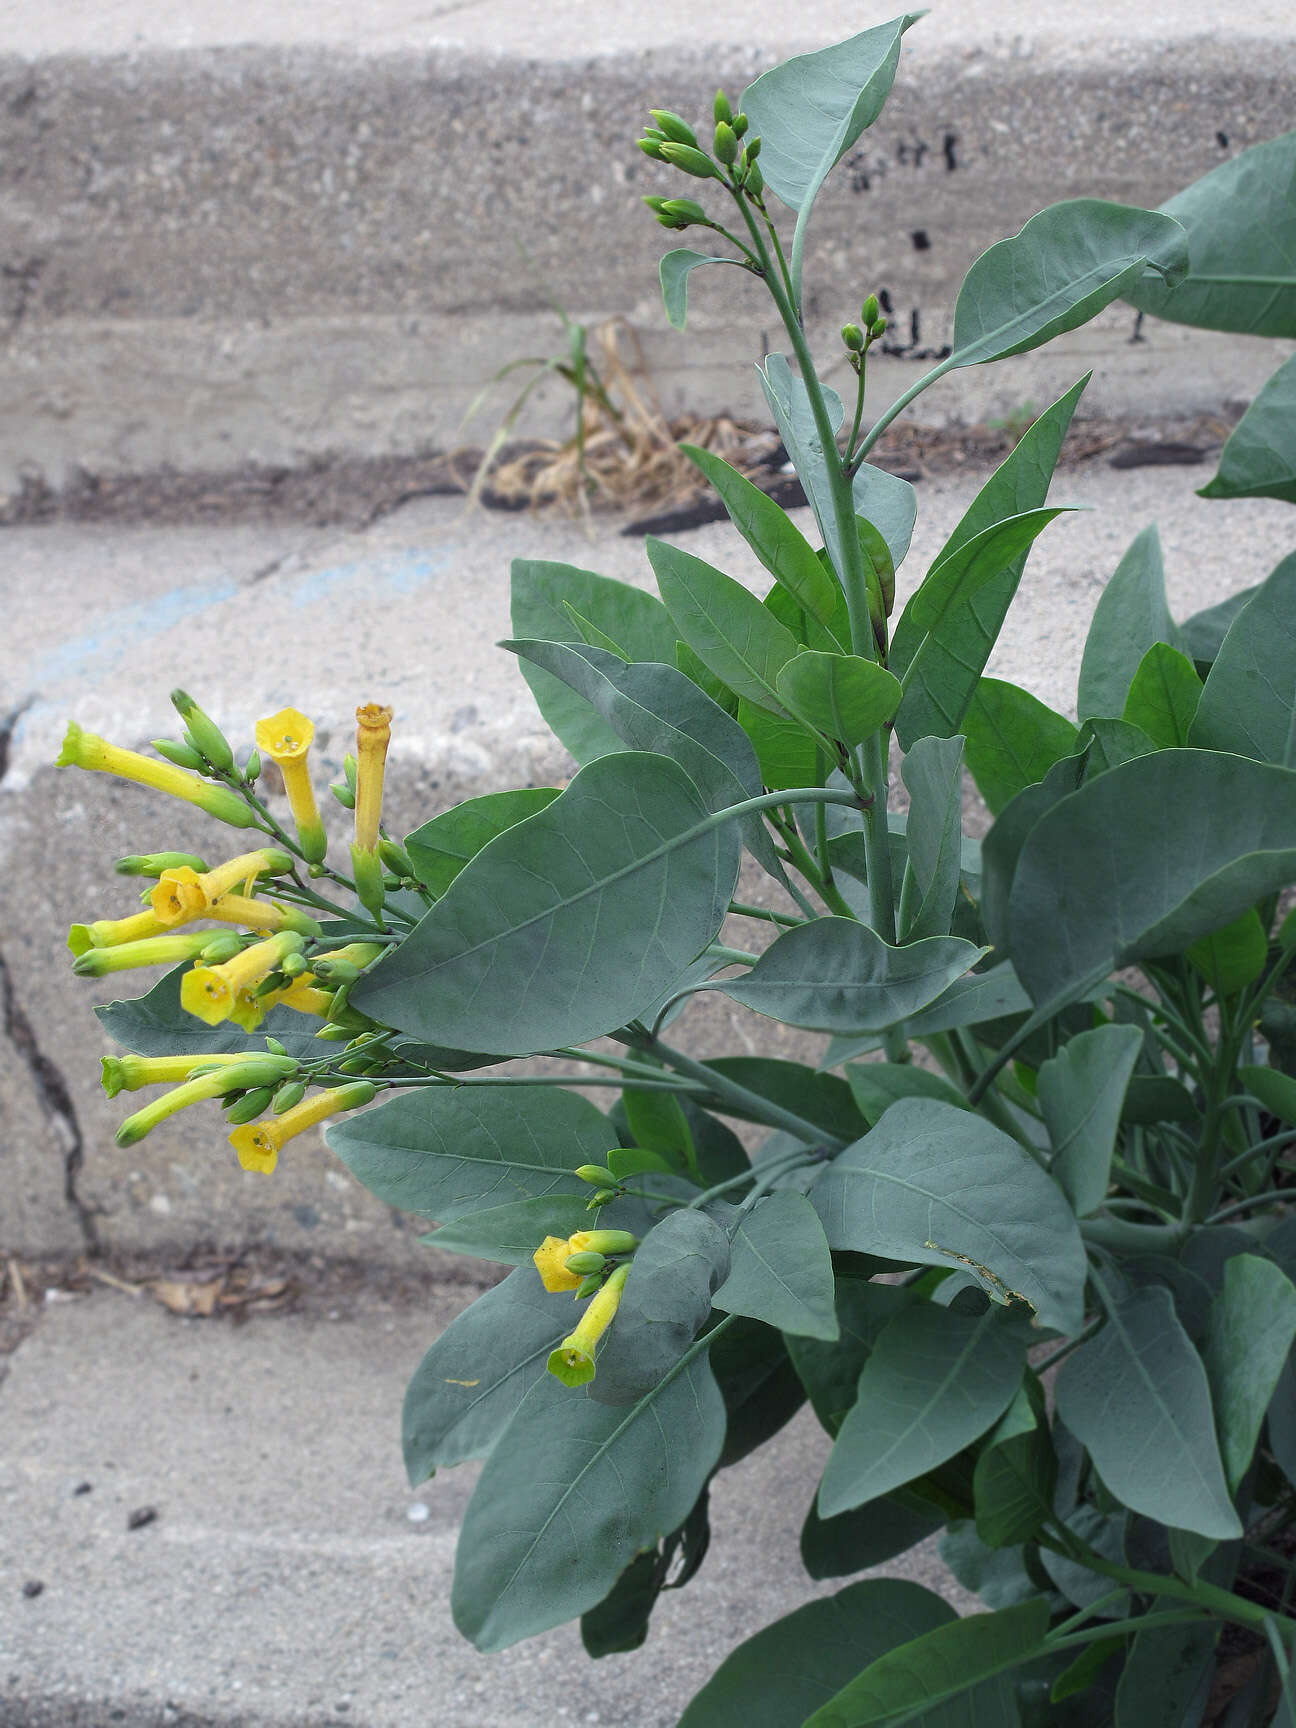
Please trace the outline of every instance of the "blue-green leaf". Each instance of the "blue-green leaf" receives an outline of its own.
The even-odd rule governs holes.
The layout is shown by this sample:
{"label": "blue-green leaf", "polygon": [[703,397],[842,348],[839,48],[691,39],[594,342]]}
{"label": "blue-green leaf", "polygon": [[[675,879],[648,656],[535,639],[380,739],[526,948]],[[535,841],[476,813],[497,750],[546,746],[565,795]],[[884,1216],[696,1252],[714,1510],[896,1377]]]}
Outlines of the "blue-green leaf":
{"label": "blue-green leaf", "polygon": [[1018,686],[983,676],[977,685],[962,723],[966,734],[966,763],[991,813],[997,816],[1018,793],[1042,780],[1055,763],[1076,751],[1080,737],[1072,723]]}
{"label": "blue-green leaf", "polygon": [[786,664],[776,676],[776,691],[789,709],[801,714],[828,737],[852,747],[865,741],[893,716],[902,696],[899,681],[878,663],[857,656],[805,650]]}
{"label": "blue-green leaf", "polygon": [[1143,1043],[1143,1033],[1137,1026],[1108,1025],[1078,1034],[1066,1042],[1055,1057],[1045,1062],[1038,1072],[1037,1094],[1054,1150],[1051,1172],[1081,1217],[1096,1211],[1106,1195],[1114,1146],[1127,1087]]}
{"label": "blue-green leaf", "polygon": [[1133,678],[1147,650],[1160,641],[1179,648],[1181,639],[1167,604],[1161,546],[1155,523],[1140,532],[1125,553],[1097,603],[1084,648],[1078,688],[1078,711],[1081,721],[1093,716],[1113,718],[1122,714]]}
{"label": "blue-green leaf", "polygon": [[1170,748],[1186,745],[1203,691],[1202,683],[1191,660],[1177,649],[1165,643],[1154,643],[1140,661],[1130,686],[1122,717],[1125,722],[1137,726],[1159,748]]}
{"label": "blue-green leaf", "polygon": [[756,1318],[787,1333],[835,1341],[840,1334],[834,1307],[834,1278],[830,1252],[820,1219],[806,1197],[790,1188],[770,1193],[739,1218],[732,1239],[732,1263],[729,1274],[712,1299],[716,1309]]}
{"label": "blue-green leaf", "polygon": [[1226,751],[1289,767],[1296,766],[1296,556],[1286,557],[1238,611],[1223,639],[1201,695],[1189,740],[1194,747]]}
{"label": "blue-green leaf", "polygon": [[908,855],[900,902],[900,938],[908,945],[921,939],[946,936],[950,930],[960,879],[962,848],[962,776],[963,736],[949,738],[929,737],[918,740],[906,755],[900,772],[911,797],[906,829]]}
{"label": "blue-green leaf", "polygon": [[[1269,497],[1296,503],[1296,431],[1292,430],[1296,412],[1296,356],[1292,357],[1268,380],[1231,433],[1222,450],[1216,475],[1198,494],[1203,497],[1231,499],[1253,497]],[[1296,268],[1292,280],[1293,302],[1296,306]]]}
{"label": "blue-green leaf", "polygon": [[476,797],[426,822],[406,837],[404,844],[416,868],[418,879],[439,897],[473,856],[500,833],[541,810],[560,795],[557,788],[523,788]]}
{"label": "blue-green leaf", "polygon": [[663,301],[669,322],[676,329],[683,330],[686,325],[688,281],[691,272],[699,266],[711,264],[725,264],[743,267],[741,259],[720,255],[706,255],[682,248],[668,251],[660,260],[659,273]]}
{"label": "blue-green leaf", "polygon": [[1260,1255],[1242,1253],[1225,1261],[1222,1289],[1211,1308],[1205,1352],[1206,1369],[1211,1388],[1226,1477],[1231,1491],[1235,1491],[1250,1465],[1263,1420],[1296,1337],[1296,1287],[1277,1265]]}

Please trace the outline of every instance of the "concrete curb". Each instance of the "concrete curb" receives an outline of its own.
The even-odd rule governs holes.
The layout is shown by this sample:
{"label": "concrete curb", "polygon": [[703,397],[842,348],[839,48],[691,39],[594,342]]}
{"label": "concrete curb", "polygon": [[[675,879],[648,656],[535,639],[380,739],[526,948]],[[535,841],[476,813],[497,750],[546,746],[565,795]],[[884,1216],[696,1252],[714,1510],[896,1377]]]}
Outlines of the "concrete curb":
{"label": "concrete curb", "polygon": [[[638,155],[633,142],[649,101],[706,113],[717,81],[735,90],[791,47],[822,46],[860,27],[858,11],[832,0],[790,32],[780,10],[756,8],[748,44],[707,49],[690,8],[572,7],[555,23],[513,3],[454,9],[432,26],[393,5],[369,38],[336,22],[307,38],[282,7],[250,18],[231,5],[188,32],[115,11],[116,25],[64,24],[0,43],[0,252],[7,331],[0,355],[0,492],[38,475],[57,488],[71,474],[304,462],[325,454],[405,454],[452,441],[466,403],[499,362],[561,346],[545,290],[587,322],[624,315],[642,336],[649,377],[668,411],[755,407],[749,371],[767,315],[730,271],[696,289],[689,336],[667,330],[655,286],[663,236],[638,205],[638,193],[676,189],[676,179]],[[874,368],[878,401],[891,400],[947,337],[956,288],[973,256],[1051,201],[1083,194],[1153,205],[1234,152],[1287,128],[1296,51],[1281,4],[1252,8],[1246,33],[1219,39],[1216,15],[1194,1],[1162,16],[1109,0],[1083,28],[1067,10],[1013,2],[926,21],[911,33],[888,110],[827,191],[810,232],[808,324],[822,346],[871,287],[889,296],[894,355]],[[1160,327],[1132,346],[1133,313],[1112,312],[1060,354],[960,374],[931,399],[934,412],[976,419],[1055,394],[1085,365],[1097,365],[1089,406],[1103,412],[1196,410],[1250,395],[1275,363],[1265,345]],[[551,429],[571,404],[552,389],[529,422]]]}

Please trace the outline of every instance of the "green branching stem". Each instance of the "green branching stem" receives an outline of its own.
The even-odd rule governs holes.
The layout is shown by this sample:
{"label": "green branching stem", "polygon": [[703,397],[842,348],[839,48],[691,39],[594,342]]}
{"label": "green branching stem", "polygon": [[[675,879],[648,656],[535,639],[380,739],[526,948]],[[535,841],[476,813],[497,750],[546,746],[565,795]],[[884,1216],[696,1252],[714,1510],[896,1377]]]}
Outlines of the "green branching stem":
{"label": "green branching stem", "polygon": [[863,463],[883,432],[918,396],[947,373],[955,368],[954,356],[949,356],[921,377],[884,412],[860,444],[851,461],[850,472],[852,476]]}
{"label": "green branching stem", "polygon": [[783,928],[796,928],[811,920],[741,902],[731,900],[728,910],[731,915],[768,922]]}
{"label": "green branching stem", "polygon": [[652,1037],[649,1047],[675,1072],[695,1081],[731,1108],[732,1113],[790,1133],[810,1144],[822,1146],[834,1151],[843,1149],[846,1142],[819,1125],[742,1086],[725,1075]]}

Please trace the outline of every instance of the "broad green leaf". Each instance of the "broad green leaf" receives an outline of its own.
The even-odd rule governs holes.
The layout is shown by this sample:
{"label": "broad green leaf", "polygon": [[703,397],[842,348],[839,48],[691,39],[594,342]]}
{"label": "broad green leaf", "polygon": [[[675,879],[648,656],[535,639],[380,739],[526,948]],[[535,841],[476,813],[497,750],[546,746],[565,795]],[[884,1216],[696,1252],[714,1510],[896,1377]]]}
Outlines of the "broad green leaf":
{"label": "broad green leaf", "polygon": [[814,738],[803,725],[741,699],[738,704],[738,721],[749,738],[756,752],[764,784],[770,791],[812,785],[820,776],[821,751]]}
{"label": "broad green leaf", "polygon": [[1142,1029],[1131,1025],[1108,1025],[1075,1035],[1038,1071],[1037,1094],[1054,1150],[1051,1172],[1081,1218],[1097,1210],[1105,1197],[1110,1177],[1110,1168],[1126,1090],[1143,1045]]}
{"label": "broad green leaf", "polygon": [[522,1266],[460,1313],[426,1353],[404,1395],[402,1438],[405,1464],[411,1484],[417,1486],[441,1468],[487,1455],[508,1423],[526,1391],[544,1372],[548,1355],[572,1325],[571,1297],[546,1293],[533,1267]]}
{"label": "broad green leaf", "polygon": [[939,1514],[926,1515],[890,1497],[884,1497],[828,1519],[822,1519],[813,1504],[804,1521],[800,1541],[801,1560],[809,1576],[817,1580],[843,1576],[879,1565],[911,1548],[940,1528]]}
{"label": "broad green leaf", "polygon": [[[825,625],[803,608],[785,588],[776,583],[769,589],[762,602],[802,645],[820,652],[843,654],[849,652],[850,638],[850,618],[845,596],[833,575],[834,607],[829,623]],[[821,548],[814,554],[824,573],[830,573],[832,568],[825,549]]]}
{"label": "broad green leaf", "polygon": [[1267,1426],[1269,1446],[1278,1465],[1290,1482],[1296,1487],[1296,1354],[1289,1357],[1280,1377],[1268,1413]]}
{"label": "broad green leaf", "polygon": [[795,639],[746,588],[704,561],[649,536],[645,544],[663,597],[677,631],[706,665],[741,698],[781,716],[784,711],[775,690],[778,672],[800,649]]}
{"label": "broad green leaf", "polygon": [[1286,1124],[1296,1125],[1296,1079],[1276,1068],[1249,1065],[1238,1068],[1239,1077],[1248,1092],[1257,1097],[1268,1112]]}
{"label": "broad green leaf", "polygon": [[[1199,491],[1199,497],[1214,498],[1270,497],[1296,503],[1296,367],[1294,355],[1270,378],[1247,409],[1223,447],[1215,477]],[[1294,313],[1296,309],[1296,266],[1292,281]]]}
{"label": "broad green leaf", "polygon": [[1296,872],[1296,772],[1232,756],[1193,750],[1169,750],[1134,759],[1094,780],[1046,813],[1032,829],[1018,859],[1009,904],[1010,949],[1018,974],[1037,1006],[1061,1006],[1110,971],[1145,957],[1178,954],[1200,937],[1238,917],[1254,902],[1286,884]]}
{"label": "broad green leaf", "polygon": [[729,1274],[712,1298],[713,1306],[725,1312],[747,1315],[788,1333],[835,1341],[840,1334],[834,1308],[834,1276],[829,1248],[817,1213],[804,1196],[790,1188],[770,1193],[751,1210],[741,1215],[732,1238],[732,1262]]}
{"label": "broad green leaf", "polygon": [[626,751],[587,764],[552,805],[498,837],[470,863],[392,955],[379,961],[352,992],[352,1003],[381,1021],[434,1041],[446,1033],[502,1055],[522,1054],[586,1041],[628,1023],[668,990],[720,928],[737,878],[740,837],[735,823],[707,826],[708,809],[686,772],[666,757]]}
{"label": "broad green leaf", "polygon": [[1161,209],[1184,224],[1192,259],[1190,274],[1173,286],[1147,279],[1124,296],[1150,315],[1204,328],[1270,336],[1296,336],[1296,265],[1291,240],[1293,201],[1296,197],[1296,131],[1254,146],[1215,169],[1169,200]]}
{"label": "broad green leaf", "polygon": [[764,952],[756,964],[740,977],[712,980],[704,988],[720,992],[770,1018],[813,1030],[841,1033],[880,1029],[924,1008],[973,965],[983,951],[955,937],[930,938],[902,947],[890,947],[866,925],[842,917],[826,917],[784,932]]}
{"label": "broad green leaf", "polygon": [[1170,614],[1166,598],[1162,549],[1155,523],[1140,532],[1125,553],[1097,603],[1084,648],[1078,686],[1078,714],[1082,721],[1091,717],[1115,717],[1122,714],[1135,673],[1148,649],[1160,641],[1174,647],[1180,646],[1180,634]]}
{"label": "broad green leaf", "polygon": [[981,1540],[992,1549],[1025,1543],[1033,1537],[1044,1522],[1052,1518],[1057,1465],[1046,1422],[1042,1420],[1042,1397],[1038,1411],[1026,1389],[1021,1388],[985,1443],[977,1459],[973,1480],[976,1531]]}
{"label": "broad green leaf", "polygon": [[941,1535],[939,1542],[940,1557],[958,1582],[992,1610],[1004,1609],[1038,1596],[1041,1584],[1026,1569],[1024,1545],[991,1550],[978,1537],[974,1520],[970,1517],[950,1519]]}
{"label": "broad green leaf", "polygon": [[[1127,1565],[1126,1542],[1131,1521],[1130,1514],[1124,1510],[1110,1515],[1100,1511],[1091,1503],[1081,1502],[1062,1519],[1066,1527],[1102,1557],[1116,1564]],[[1111,1592],[1111,1580],[1075,1559],[1053,1550],[1045,1549],[1039,1553],[1039,1564],[1058,1590],[1077,1607],[1089,1607]],[[1128,1597],[1120,1597],[1102,1612],[1102,1618],[1119,1618],[1128,1612]]]}
{"label": "broad green leaf", "polygon": [[1245,1253],[1230,1258],[1225,1264],[1222,1290],[1212,1306],[1204,1352],[1227,1481],[1234,1493],[1250,1465],[1262,1423],[1296,1336],[1296,1286],[1272,1260]]}
{"label": "broad green leaf", "polygon": [[900,901],[900,937],[906,945],[923,938],[945,937],[949,931],[959,887],[962,851],[962,780],[963,736],[949,738],[929,737],[918,740],[906,755],[900,772],[911,797],[906,828],[908,857]]}
{"label": "broad green leaf", "polygon": [[683,443],[679,447],[718,492],[733,523],[763,565],[801,606],[827,628],[834,620],[838,599],[838,586],[823,567],[812,547],[782,508],[768,495],[715,453]]}
{"label": "broad green leaf", "polygon": [[1171,280],[1178,280],[1189,266],[1185,231],[1171,216],[1090,198],[1056,203],[1033,217],[1016,236],[994,244],[972,264],[956,301],[952,352],[945,369],[982,363],[1029,351],[1082,324],[1137,284],[1150,266]]}
{"label": "broad green leaf", "polygon": [[882,1496],[942,1464],[985,1433],[1009,1405],[1022,1379],[1026,1333],[1018,1318],[991,1304],[977,1316],[919,1301],[905,1307],[882,1331],[860,1374],[857,1400],[845,1417],[823,1475],[817,1503],[821,1517],[828,1518]]}
{"label": "broad green leaf", "polygon": [[[771,353],[757,370],[762,390],[813,511],[834,568],[842,568],[841,541],[833,505],[826,455],[804,382],[792,372],[784,355]],[[916,517],[916,494],[911,483],[865,463],[855,473],[852,488],[855,509],[882,533],[891,553],[893,568],[898,569],[907,553]],[[821,388],[833,436],[839,431],[845,414],[841,398],[828,386]]]}
{"label": "broad green leaf", "polygon": [[[588,1209],[589,1189],[583,1194],[557,1193],[475,1210],[443,1225],[421,1239],[445,1251],[515,1266],[526,1266],[546,1236],[567,1237],[594,1224]],[[622,1199],[612,1204],[600,1218],[600,1226],[632,1229],[641,1210],[639,1203]],[[632,1207],[632,1216],[626,1216],[623,1208]]]}
{"label": "broad green leaf", "polygon": [[686,325],[688,282],[691,272],[697,267],[710,264],[724,264],[742,266],[742,261],[733,257],[701,254],[685,248],[669,250],[660,260],[659,273],[663,302],[669,322],[675,329],[683,330]]}
{"label": "broad green leaf", "polygon": [[[926,1009],[906,1021],[906,1034],[912,1038],[924,1038],[934,1034],[983,1023],[1030,1011],[1031,1003],[1021,986],[1010,963],[1006,962],[981,972],[969,974],[952,985]],[[845,1037],[833,1038],[820,1065],[825,1069],[834,1067],[878,1047],[880,1036],[873,1034],[863,1038]]]}
{"label": "broad green leaf", "polygon": [[1042,780],[1053,765],[1076,751],[1080,739],[1076,727],[1016,684],[981,677],[962,722],[966,737],[966,763],[991,813],[996,816],[1020,792]]}
{"label": "broad green leaf", "polygon": [[1165,643],[1154,643],[1142,658],[1130,686],[1122,717],[1124,721],[1140,728],[1158,748],[1171,748],[1186,745],[1204,688],[1191,660],[1175,648]]}
{"label": "broad green leaf", "polygon": [[1098,1679],[1102,1671],[1114,1656],[1123,1653],[1125,1646],[1124,1638],[1118,1635],[1082,1646],[1079,1653],[1063,1670],[1052,1684],[1049,1694],[1049,1703],[1059,1703],[1077,1694],[1087,1692]]}
{"label": "broad green leaf", "polygon": [[1092,1456],[1094,1465],[1109,1490],[1135,1511],[1175,1527],[1220,1540],[1240,1535],[1241,1525],[1229,1497],[1220,1456],[1205,1368],[1176,1316],[1170,1294],[1162,1287],[1146,1286],[1124,1300],[1110,1314],[1104,1330],[1069,1356],[1060,1371],[1056,1389],[1058,1414]]}
{"label": "broad green leaf", "polygon": [[225,1053],[265,1054],[265,1035],[276,1037],[292,1057],[318,1057],[322,1049],[315,1036],[319,1028],[315,1019],[281,1006],[270,1011],[253,1036],[228,1021],[209,1026],[184,1010],[180,1002],[180,983],[190,968],[187,963],[168,972],[143,995],[96,1006],[93,1011],[108,1035],[125,1050],[147,1056],[178,1054],[198,1056]]}
{"label": "broad green leaf", "polygon": [[678,1728],[790,1728],[838,1692],[864,1664],[955,1618],[947,1603],[918,1584],[898,1579],[873,1579],[849,1586],[833,1596],[810,1602],[758,1632],[735,1649],[685,1710]]}
{"label": "broad green leaf", "polygon": [[839,1336],[832,1344],[802,1335],[787,1338],[787,1349],[817,1417],[826,1432],[835,1437],[857,1397],[860,1375],[884,1329],[896,1315],[917,1299],[909,1289],[843,1278],[836,1281],[835,1307]]}
{"label": "broad green leaf", "polygon": [[557,788],[533,788],[489,794],[465,802],[418,827],[403,842],[416,868],[418,878],[439,898],[470,859],[500,833],[541,810],[560,795]]}
{"label": "broad green leaf", "polygon": [[990,525],[942,553],[906,605],[896,628],[889,664],[901,678],[905,694],[896,717],[896,733],[906,750],[922,735],[951,736],[957,732],[971,692],[962,681],[949,678],[949,657],[960,648],[956,634],[977,596],[988,585],[1001,582],[1005,570],[1019,567],[1039,533],[1063,510],[1045,506],[1021,513]]}
{"label": "broad green leaf", "polygon": [[461,1526],[451,1601],[456,1627],[482,1651],[492,1652],[576,1617],[601,1602],[637,1553],[682,1524],[698,1498],[724,1444],[724,1404],[703,1353],[630,1408],[601,1404],[545,1375],[530,1389],[486,1462]]}
{"label": "broad green leaf", "polygon": [[680,1100],[676,1094],[625,1085],[621,1096],[626,1122],[637,1146],[664,1156],[669,1162],[669,1167],[678,1170],[687,1168],[690,1156],[697,1156],[687,1115]]}
{"label": "broad green leaf", "polygon": [[1260,590],[1257,583],[1215,604],[1192,615],[1179,626],[1182,648],[1200,667],[1210,665],[1217,657],[1228,630],[1241,610]]}
{"label": "broad green leaf", "polygon": [[807,1719],[803,1728],[878,1728],[905,1713],[921,1710],[923,1723],[935,1723],[937,1707],[997,1675],[1010,1671],[1041,1652],[1051,1616],[1047,1599],[1039,1598],[990,1614],[975,1614],[950,1622],[872,1662],[824,1706]]}
{"label": "broad green leaf", "polygon": [[1263,923],[1255,907],[1190,946],[1184,955],[1219,996],[1234,994],[1257,980],[1265,970],[1268,960],[1268,943]]}
{"label": "broad green leaf", "polygon": [[905,1098],[894,1105],[868,1135],[834,1158],[811,1190],[811,1199],[824,1222],[830,1246],[972,1272],[997,1303],[1019,1298],[1034,1306],[1041,1325],[1072,1335],[1082,1328],[1086,1259],[1075,1219],[1059,1188],[1018,1143],[980,1117],[933,1100]]}
{"label": "broad green leaf", "polygon": [[1204,687],[1190,737],[1192,746],[1230,752],[1289,767],[1296,764],[1296,553],[1284,559],[1238,612],[1225,636]]}
{"label": "broad green leaf", "polygon": [[875,1126],[887,1109],[902,1097],[922,1097],[939,1100],[958,1108],[970,1108],[956,1086],[943,1076],[917,1067],[912,1063],[852,1063],[846,1067],[846,1076],[856,1102],[871,1127]]}
{"label": "broad green leaf", "polygon": [[564,602],[564,610],[579,632],[580,639],[589,645],[610,653],[623,662],[628,661],[628,656],[613,639],[584,617],[568,602]]}
{"label": "broad green leaf", "polygon": [[757,1321],[737,1317],[716,1334],[709,1351],[712,1368],[725,1402],[727,1423],[725,1442],[718,1468],[726,1469],[766,1442],[786,1424],[805,1402],[805,1393],[780,1335]]}
{"label": "broad green leaf", "polygon": [[684,1525],[641,1553],[625,1568],[604,1600],[581,1615],[581,1637],[586,1653],[594,1659],[639,1649],[646,1640],[651,1614],[664,1587],[681,1588],[698,1570],[710,1544],[709,1493],[705,1487]]}
{"label": "broad green leaf", "polygon": [[357,1179],[387,1205],[443,1222],[528,1198],[561,1195],[589,1198],[589,1187],[572,1173],[580,1163],[600,1163],[617,1137],[608,1119],[585,1099],[560,1087],[402,1089],[365,1113],[342,1118],[326,1130],[327,1143]]}
{"label": "broad green leaf", "polygon": [[768,187],[798,216],[790,256],[794,303],[800,310],[801,270],[806,225],[813,202],[828,173],[881,113],[895,77],[903,34],[922,14],[906,14],[817,52],[790,58],[761,75],[745,91],[740,101],[754,135],[762,138],[761,169]]}
{"label": "broad green leaf", "polygon": [[[908,720],[916,737],[963,728],[967,709],[1018,587],[1029,551],[1029,546],[964,602],[957,602],[945,613],[941,627],[927,644],[923,688],[910,691]],[[1079,398],[1089,379],[1088,372],[1034,422],[1016,446],[979,492],[937,558],[939,563],[988,527],[1043,506],[1063,442]],[[903,619],[897,625],[892,646],[893,663],[903,668],[913,657],[914,647]]]}
{"label": "broad green leaf", "polygon": [[[1133,1640],[1117,1686],[1114,1728],[1181,1728],[1201,1722],[1214,1673],[1214,1651],[1221,1630],[1217,1624],[1156,1627],[1139,1632]],[[1152,1610],[1180,1605],[1165,1598],[1155,1598]]]}
{"label": "broad green leaf", "polygon": [[712,1304],[712,1293],[723,1283],[730,1266],[730,1245],[724,1229],[702,1211],[679,1207],[669,1213],[647,1233],[635,1251],[614,1323],[600,1351],[590,1395],[599,1402],[614,1405],[632,1404],[651,1391],[678,1362],[706,1321]]}
{"label": "broad green leaf", "polygon": [[856,1138],[865,1131],[866,1124],[855,1105],[848,1084],[838,1077],[817,1072],[806,1065],[773,1057],[740,1057],[716,1058],[709,1063],[717,1072],[749,1090],[815,1123],[826,1136],[847,1140]]}
{"label": "broad green leaf", "polygon": [[[514,641],[502,644],[525,660],[541,667],[586,698],[625,747],[671,757],[681,765],[710,809],[723,808],[760,794],[763,785],[759,761],[742,727],[699,690],[693,681],[672,666],[645,662],[629,665],[594,647],[571,644]],[[759,814],[743,820],[743,838],[764,868],[780,882],[784,877],[768,831]]]}
{"label": "broad green leaf", "polygon": [[[617,643],[632,661],[647,660],[673,663],[676,633],[661,602],[651,593],[570,565],[542,560],[516,559],[512,566],[511,624],[514,638],[572,642],[578,635],[565,608],[569,605]],[[561,743],[581,764],[626,747],[584,700],[540,668],[523,666],[522,670],[544,718]]]}
{"label": "broad green leaf", "polygon": [[1129,1125],[1144,1125],[1163,1122],[1194,1122],[1201,1114],[1191,1092],[1179,1081],[1168,1075],[1136,1075],[1129,1080],[1121,1113],[1122,1123]]}
{"label": "broad green leaf", "polygon": [[899,681],[882,666],[860,657],[806,650],[787,663],[776,676],[776,691],[787,707],[802,714],[825,735],[850,747],[863,743],[894,715],[902,696]]}
{"label": "broad green leaf", "polygon": [[733,718],[738,714],[738,698],[722,681],[716,678],[686,643],[677,640],[675,647],[675,663],[677,668],[725,712]]}

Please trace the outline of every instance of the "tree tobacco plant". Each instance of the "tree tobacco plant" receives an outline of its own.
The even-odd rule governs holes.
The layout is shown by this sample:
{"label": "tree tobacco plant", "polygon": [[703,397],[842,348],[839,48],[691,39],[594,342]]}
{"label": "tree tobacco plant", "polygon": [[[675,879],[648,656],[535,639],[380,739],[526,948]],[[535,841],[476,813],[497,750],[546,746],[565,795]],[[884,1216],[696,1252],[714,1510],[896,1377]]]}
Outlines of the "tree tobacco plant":
{"label": "tree tobacco plant", "polygon": [[[511,642],[548,723],[581,766],[568,786],[475,797],[394,840],[380,825],[389,711],[366,705],[338,797],[357,817],[346,868],[329,859],[309,771],[310,721],[292,709],[262,720],[246,761],[182,691],[185,738],[147,759],[71,728],[61,761],[145,781],[248,833],[226,862],[165,853],[118,863],[149,881],[144,912],[72,929],[78,972],[171,965],[148,995],[98,1010],[125,1053],[104,1062],[109,1091],[171,1084],[121,1125],[125,1143],[188,1103],[223,1098],[243,1166],[269,1172],[292,1135],[329,1116],[332,1149],[382,1201],[436,1221],[439,1247],[515,1267],[432,1343],[404,1403],[404,1448],[414,1483],[466,1458],[486,1461],[463,1523],[452,1595],[457,1626],[488,1652],[577,1617],[592,1657],[640,1645],[661,1591],[683,1587],[705,1561],[711,1479],[771,1437],[807,1401],[833,1443],[820,1483],[805,1483],[801,1556],[813,1580],[849,1578],[942,1529],[946,1561],[987,1607],[967,1619],[916,1583],[874,1577],[812,1600],[735,1649],[683,1715],[685,1727],[1201,1723],[1222,1648],[1245,1659],[1228,1723],[1293,1722],[1296,1469],[1296,920],[1282,898],[1296,874],[1296,555],[1244,592],[1179,624],[1169,614],[1155,529],[1138,535],[1102,595],[1084,648],[1075,723],[983,671],[1034,540],[1058,513],[1047,490],[1084,378],[1044,411],[980,492],[897,616],[894,584],[915,524],[915,490],[867,460],[883,427],[944,374],[1032,350],[1122,297],[1155,316],[1273,336],[1296,336],[1291,243],[1296,133],[1244,152],[1155,213],[1085,198],[1051,206],[974,262],[958,297],[950,352],[866,431],[861,413],[869,351],[885,328],[872,294],[841,335],[859,390],[850,408],[820,381],[802,324],[805,233],[821,183],[884,107],[910,16],[765,73],[700,132],[658,109],[640,149],[691,178],[692,196],[646,200],[667,229],[705,231],[711,251],[670,250],[660,268],[667,310],[682,325],[692,272],[722,262],[756,277],[776,305],[791,352],[766,358],[759,381],[812,509],[813,535],[713,453],[688,452],[774,583],[765,600],[688,551],[649,540],[660,597],[573,567],[525,560],[515,565]],[[1232,432],[1206,496],[1296,498],[1296,360],[1286,362]],[[671,1023],[703,992],[824,1038],[819,1063],[685,1053]],[[994,817],[980,844],[962,831],[965,766]],[[257,790],[263,759],[282,770],[293,820],[281,825]],[[769,892],[736,899],[744,853]],[[888,808],[893,739],[908,809]]]}

